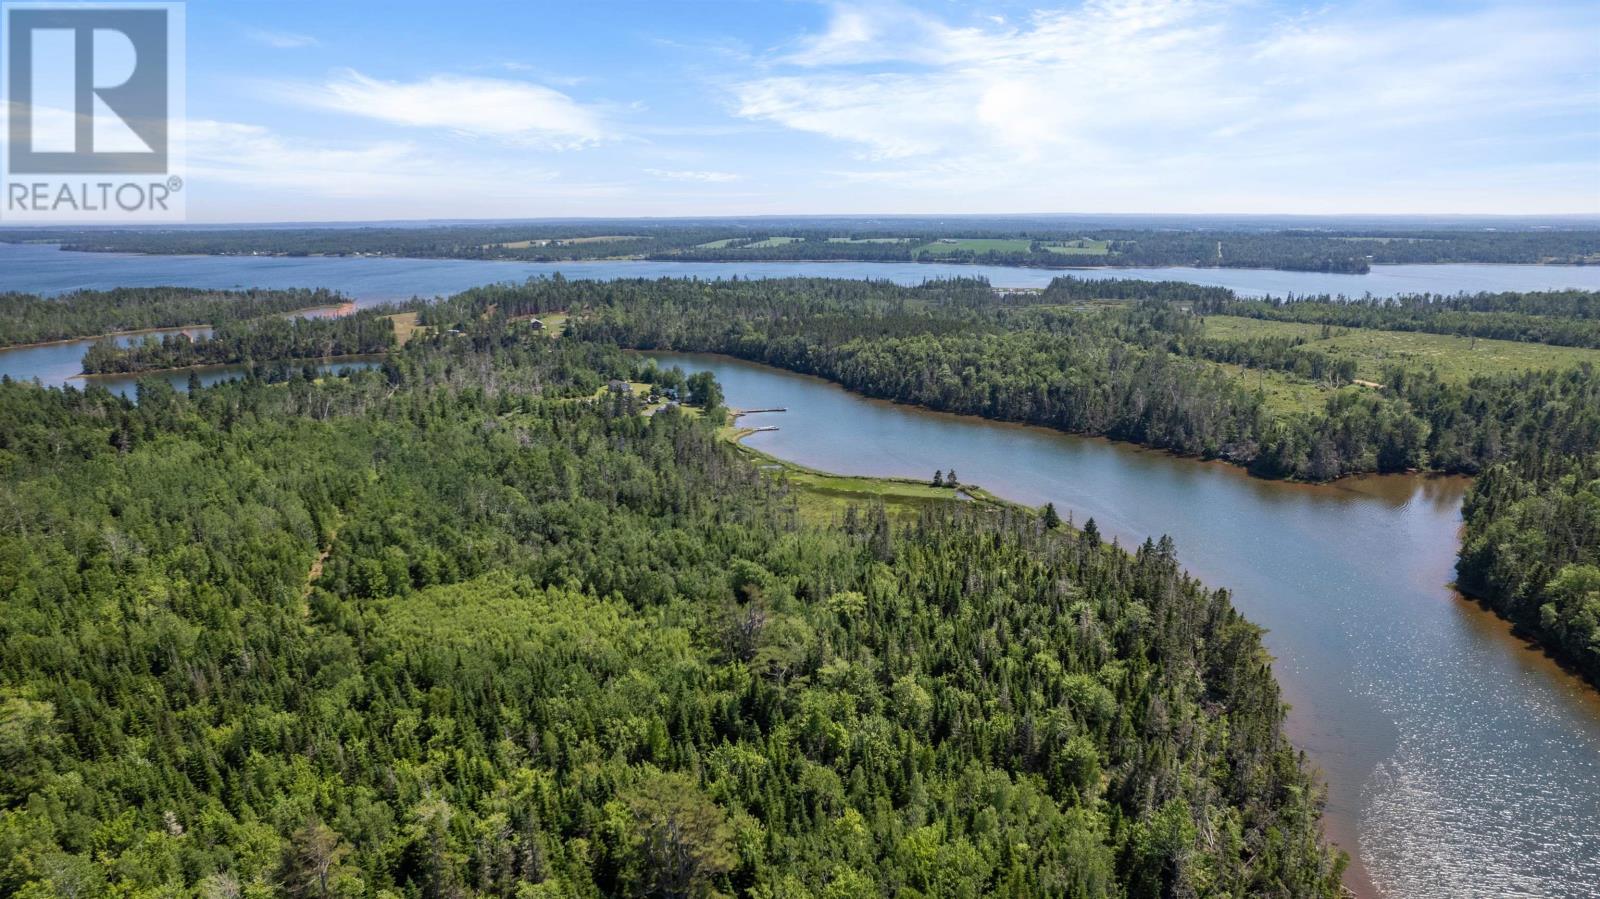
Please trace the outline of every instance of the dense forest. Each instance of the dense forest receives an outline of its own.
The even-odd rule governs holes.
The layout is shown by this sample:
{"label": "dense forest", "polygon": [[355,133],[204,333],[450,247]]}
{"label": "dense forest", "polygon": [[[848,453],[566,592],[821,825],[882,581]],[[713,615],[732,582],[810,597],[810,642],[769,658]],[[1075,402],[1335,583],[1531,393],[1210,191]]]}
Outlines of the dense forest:
{"label": "dense forest", "polygon": [[314,359],[382,353],[396,345],[393,322],[386,316],[394,310],[387,307],[367,309],[336,318],[300,318],[272,317],[219,324],[210,337],[195,339],[184,333],[150,337],[123,345],[111,339],[97,341],[87,349],[82,361],[83,371],[90,374],[126,373],[204,365],[233,364],[294,359]]}
{"label": "dense forest", "polygon": [[1600,455],[1550,456],[1540,464],[1494,465],[1474,483],[1463,510],[1466,526],[1459,569],[1461,587],[1513,621],[1595,683],[1600,684]]}
{"label": "dense forest", "polygon": [[114,332],[243,321],[304,310],[339,306],[348,301],[336,292],[320,289],[214,291],[194,288],[158,287],[76,291],[52,298],[18,293],[0,293],[0,347],[100,335]]}
{"label": "dense forest", "polygon": [[[1280,730],[1284,712],[1257,629],[1179,568],[1168,540],[1126,550],[1027,511],[948,503],[901,527],[869,504],[820,529],[799,519],[787,481],[752,466],[716,436],[717,408],[644,415],[632,394],[600,391],[609,379],[635,376],[634,361],[601,342],[545,338],[505,326],[504,313],[468,319],[464,335],[420,334],[371,373],[268,384],[254,378],[180,394],[159,380],[142,384],[137,405],[107,393],[0,382],[0,894],[23,896],[815,896],[1336,896],[1343,861],[1318,841],[1318,791]],[[714,406],[717,394],[699,377],[696,397]],[[536,305],[555,285],[522,288]]]}
{"label": "dense forest", "polygon": [[801,218],[664,220],[633,219],[554,222],[309,228],[86,230],[0,232],[0,240],[55,241],[68,249],[85,251],[243,255],[372,255],[516,260],[542,262],[624,258],[714,261],[837,260],[966,263],[1057,268],[1077,266],[1183,266],[1257,268],[1354,273],[1385,263],[1600,263],[1600,231],[1570,225],[1537,227],[1507,223],[1477,229],[1422,223],[1403,226],[1368,223],[1358,228],[1334,218],[1320,227],[1296,227],[1272,221],[1176,220],[1132,228],[1126,220],[1043,216],[858,219]]}

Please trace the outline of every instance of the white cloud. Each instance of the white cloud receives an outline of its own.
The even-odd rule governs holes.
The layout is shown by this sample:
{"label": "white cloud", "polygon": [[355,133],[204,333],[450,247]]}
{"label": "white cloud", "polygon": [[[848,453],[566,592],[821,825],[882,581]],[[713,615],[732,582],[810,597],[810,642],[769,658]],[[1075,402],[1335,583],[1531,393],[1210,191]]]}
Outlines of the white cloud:
{"label": "white cloud", "polygon": [[209,120],[190,120],[185,130],[186,182],[192,192],[191,211],[208,218],[232,218],[215,199],[219,194],[250,195],[259,209],[264,199],[284,209],[288,218],[364,218],[382,214],[415,218],[421,209],[452,215],[529,216],[547,212],[555,204],[565,211],[580,207],[583,202],[627,196],[625,185],[613,182],[584,182],[550,169],[526,164],[522,154],[440,155],[411,141],[310,141],[290,138],[259,125]]}
{"label": "white cloud", "polygon": [[724,183],[738,180],[742,177],[735,173],[720,171],[682,170],[666,170],[651,168],[645,170],[646,174],[666,180],[708,183]]}
{"label": "white cloud", "polygon": [[425,165],[415,144],[391,141],[333,144],[286,139],[263,126],[192,118],[185,125],[186,174],[191,185],[223,182],[246,187],[288,189],[332,197],[369,197],[404,188]]}
{"label": "white cloud", "polygon": [[522,145],[554,149],[567,149],[594,144],[610,136],[599,111],[551,88],[525,81],[440,74],[419,81],[400,82],[375,79],[353,70],[345,70],[319,85],[279,85],[275,93],[287,101],[405,126],[443,129],[467,136],[491,138]]}
{"label": "white cloud", "polygon": [[274,30],[258,29],[252,29],[246,33],[252,40],[267,46],[280,49],[296,49],[316,46],[320,46],[320,41],[312,36],[299,33]]}
{"label": "white cloud", "polygon": [[1381,193],[1381,179],[1434,178],[1486,162],[1495,142],[1528,135],[1523,123],[1539,119],[1532,133],[1567,140],[1600,124],[1600,100],[1592,60],[1600,7],[1573,4],[1535,14],[1507,1],[1417,12],[1379,1],[1285,15],[1254,0],[1089,0],[1007,21],[980,16],[953,22],[898,3],[838,4],[821,32],[799,38],[773,54],[761,71],[731,86],[736,115],[840,141],[862,161],[858,169],[837,175],[850,182],[961,190],[954,178],[983,178],[989,191],[1058,208],[1082,208],[1086,197],[1143,196],[1148,208],[1172,208],[1162,190],[1238,194],[1288,185],[1302,197],[1354,182]]}

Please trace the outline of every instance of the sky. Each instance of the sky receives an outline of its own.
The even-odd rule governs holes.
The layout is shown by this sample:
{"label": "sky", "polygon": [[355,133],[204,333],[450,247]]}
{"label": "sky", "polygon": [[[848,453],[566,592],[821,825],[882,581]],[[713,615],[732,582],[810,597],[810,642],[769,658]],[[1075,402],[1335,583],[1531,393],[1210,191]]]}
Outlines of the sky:
{"label": "sky", "polygon": [[862,213],[1409,213],[1600,214],[1600,2],[1301,2],[1262,0],[1091,0],[1061,4],[652,0],[648,2],[231,2],[192,0],[187,7],[187,191],[192,222]]}

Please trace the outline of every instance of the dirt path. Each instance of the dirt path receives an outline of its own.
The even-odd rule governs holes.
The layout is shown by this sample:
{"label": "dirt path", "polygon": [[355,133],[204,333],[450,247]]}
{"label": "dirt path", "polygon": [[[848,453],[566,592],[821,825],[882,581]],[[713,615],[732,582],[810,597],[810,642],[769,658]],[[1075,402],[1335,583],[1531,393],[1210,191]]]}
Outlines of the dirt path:
{"label": "dirt path", "polygon": [[342,516],[340,521],[336,522],[325,546],[320,549],[317,555],[309,567],[301,599],[301,612],[302,618],[309,618],[310,614],[309,600],[316,581],[321,575],[324,569],[324,565],[331,554],[342,520]]}

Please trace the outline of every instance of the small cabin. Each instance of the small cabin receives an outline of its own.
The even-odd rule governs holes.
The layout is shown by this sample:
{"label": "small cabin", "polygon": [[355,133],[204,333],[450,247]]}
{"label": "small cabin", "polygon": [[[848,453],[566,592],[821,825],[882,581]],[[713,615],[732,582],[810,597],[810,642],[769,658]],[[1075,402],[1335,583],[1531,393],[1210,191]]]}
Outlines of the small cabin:
{"label": "small cabin", "polygon": [[629,392],[629,384],[625,381],[617,379],[613,379],[608,382],[608,388],[610,392],[620,394]]}

